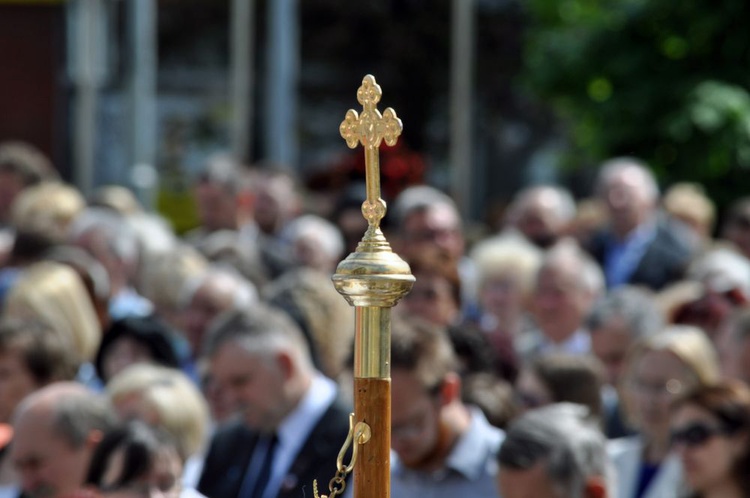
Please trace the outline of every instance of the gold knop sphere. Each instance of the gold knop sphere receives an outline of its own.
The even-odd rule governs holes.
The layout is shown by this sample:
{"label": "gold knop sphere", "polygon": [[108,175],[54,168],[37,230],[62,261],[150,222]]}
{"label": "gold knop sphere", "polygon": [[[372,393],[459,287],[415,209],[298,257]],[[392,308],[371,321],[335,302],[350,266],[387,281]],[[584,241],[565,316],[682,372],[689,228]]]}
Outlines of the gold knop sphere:
{"label": "gold knop sphere", "polygon": [[368,222],[368,228],[356,250],[340,263],[332,279],[337,291],[343,295],[352,306],[392,307],[410,290],[415,280],[407,263],[392,251],[379,226],[380,221],[386,213],[386,204],[380,196],[380,184],[378,148],[382,141],[394,146],[402,130],[402,124],[395,111],[389,107],[382,115],[376,107],[382,95],[382,91],[372,75],[366,75],[357,93],[357,98],[365,110],[360,114],[350,108],[340,126],[340,133],[351,149],[361,144],[365,150],[367,189],[368,195],[362,206],[363,215]]}

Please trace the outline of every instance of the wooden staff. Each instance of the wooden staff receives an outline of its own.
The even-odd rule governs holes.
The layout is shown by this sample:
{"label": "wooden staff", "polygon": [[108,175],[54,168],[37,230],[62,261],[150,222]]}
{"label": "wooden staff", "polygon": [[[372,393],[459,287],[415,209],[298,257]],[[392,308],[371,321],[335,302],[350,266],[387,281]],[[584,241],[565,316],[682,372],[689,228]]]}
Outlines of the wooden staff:
{"label": "wooden staff", "polygon": [[339,131],[351,149],[360,144],[365,148],[367,197],[362,206],[362,212],[368,223],[368,228],[356,250],[340,263],[333,278],[335,287],[355,309],[354,405],[354,424],[369,431],[368,438],[359,438],[355,429],[353,445],[358,445],[354,468],[354,498],[390,498],[391,381],[390,376],[390,310],[411,288],[415,280],[407,263],[392,251],[380,228],[380,223],[386,211],[386,204],[380,196],[379,147],[382,141],[394,146],[402,130],[402,123],[392,108],[387,108],[382,115],[376,106],[383,94],[373,75],[366,75],[357,92],[357,99],[363,107],[361,114],[349,109]]}

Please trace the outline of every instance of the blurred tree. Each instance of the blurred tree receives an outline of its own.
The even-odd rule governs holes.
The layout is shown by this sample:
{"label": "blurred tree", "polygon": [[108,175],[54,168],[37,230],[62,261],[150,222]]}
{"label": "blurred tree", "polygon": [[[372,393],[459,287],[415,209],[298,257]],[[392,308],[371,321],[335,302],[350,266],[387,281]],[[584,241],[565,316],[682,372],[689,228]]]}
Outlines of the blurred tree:
{"label": "blurred tree", "polygon": [[685,179],[702,183],[721,207],[740,194],[746,194],[750,185],[750,58],[750,3],[745,0],[686,0],[679,2],[668,0],[531,0],[527,3],[529,20],[525,41],[523,81],[542,98],[550,102],[559,115],[571,146],[564,164],[574,168],[587,167],[611,155],[635,155],[649,162],[665,184]]}

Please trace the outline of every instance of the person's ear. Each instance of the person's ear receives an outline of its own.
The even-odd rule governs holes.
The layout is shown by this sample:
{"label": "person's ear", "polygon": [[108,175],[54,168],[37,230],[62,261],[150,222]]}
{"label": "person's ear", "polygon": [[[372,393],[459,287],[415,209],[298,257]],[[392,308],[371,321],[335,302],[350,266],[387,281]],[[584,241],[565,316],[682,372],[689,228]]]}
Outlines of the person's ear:
{"label": "person's ear", "polygon": [[289,351],[280,351],[276,353],[276,362],[285,380],[291,379],[294,375],[296,370],[296,366],[293,358]]}
{"label": "person's ear", "polygon": [[731,440],[733,452],[735,459],[739,459],[745,452],[748,445],[748,440],[750,440],[750,434],[746,431],[741,431],[735,434],[734,434]]}
{"label": "person's ear", "polygon": [[461,398],[461,380],[458,374],[451,372],[446,375],[443,380],[440,387],[440,399],[441,405],[447,405]]}
{"label": "person's ear", "polygon": [[590,476],[586,481],[584,490],[584,494],[585,498],[608,498],[607,488],[606,483],[604,478],[600,476]]}
{"label": "person's ear", "polygon": [[102,440],[104,436],[104,432],[98,429],[94,429],[89,432],[85,442],[85,445],[89,448],[93,450]]}
{"label": "person's ear", "polygon": [[245,211],[249,211],[253,209],[255,205],[255,194],[247,189],[242,191],[236,195],[236,201],[237,207]]}

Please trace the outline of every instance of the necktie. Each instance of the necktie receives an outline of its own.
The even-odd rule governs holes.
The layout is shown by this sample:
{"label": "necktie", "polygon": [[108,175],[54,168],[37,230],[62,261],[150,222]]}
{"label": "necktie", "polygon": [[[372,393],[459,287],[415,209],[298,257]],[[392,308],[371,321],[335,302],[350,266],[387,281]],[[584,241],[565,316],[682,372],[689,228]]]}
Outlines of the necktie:
{"label": "necktie", "polygon": [[275,449],[278,441],[275,434],[263,438],[258,442],[253,456],[253,460],[259,459],[259,465],[253,464],[253,468],[258,469],[255,474],[256,478],[250,487],[250,491],[246,496],[249,498],[262,498],[264,491],[268,484],[271,475]]}

